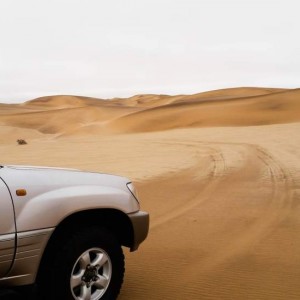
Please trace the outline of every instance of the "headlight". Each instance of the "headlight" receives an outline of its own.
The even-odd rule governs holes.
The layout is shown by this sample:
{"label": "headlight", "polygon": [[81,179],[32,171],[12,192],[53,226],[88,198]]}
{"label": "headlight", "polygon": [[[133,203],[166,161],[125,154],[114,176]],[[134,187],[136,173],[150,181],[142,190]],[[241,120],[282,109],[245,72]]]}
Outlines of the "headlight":
{"label": "headlight", "polygon": [[137,191],[132,182],[128,182],[130,183],[127,183],[127,187],[133,196],[137,201],[138,202],[139,202],[138,200],[138,196]]}

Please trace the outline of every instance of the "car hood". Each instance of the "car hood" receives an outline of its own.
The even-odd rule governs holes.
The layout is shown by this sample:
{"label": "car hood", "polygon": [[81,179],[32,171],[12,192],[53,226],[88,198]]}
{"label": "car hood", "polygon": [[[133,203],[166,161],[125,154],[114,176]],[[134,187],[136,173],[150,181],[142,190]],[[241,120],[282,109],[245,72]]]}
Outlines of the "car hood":
{"label": "car hood", "polygon": [[123,189],[127,191],[126,184],[131,181],[124,177],[115,175],[92,172],[87,172],[75,169],[34,166],[16,165],[4,165],[0,170],[0,177],[7,183],[9,187],[22,188],[39,187],[43,190],[53,189],[61,187],[65,187],[78,185],[85,186],[94,185],[115,187]]}

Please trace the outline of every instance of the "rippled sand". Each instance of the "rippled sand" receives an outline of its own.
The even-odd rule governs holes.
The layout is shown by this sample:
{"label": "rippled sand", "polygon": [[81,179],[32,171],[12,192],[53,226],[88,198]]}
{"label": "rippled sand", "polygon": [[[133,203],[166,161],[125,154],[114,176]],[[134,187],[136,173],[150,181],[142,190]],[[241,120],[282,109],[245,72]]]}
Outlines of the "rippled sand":
{"label": "rippled sand", "polygon": [[[151,226],[148,238],[135,253],[126,252],[126,274],[119,300],[162,299],[300,299],[300,153],[300,90],[256,89],[245,88],[216,91],[190,96],[159,96],[151,95],[105,101],[79,97],[62,96],[43,98],[21,105],[0,105],[0,154],[2,163],[60,166],[114,173],[131,177],[138,187],[142,209],[149,211],[151,215]],[[16,143],[16,138],[25,138],[29,145],[20,146]]]}

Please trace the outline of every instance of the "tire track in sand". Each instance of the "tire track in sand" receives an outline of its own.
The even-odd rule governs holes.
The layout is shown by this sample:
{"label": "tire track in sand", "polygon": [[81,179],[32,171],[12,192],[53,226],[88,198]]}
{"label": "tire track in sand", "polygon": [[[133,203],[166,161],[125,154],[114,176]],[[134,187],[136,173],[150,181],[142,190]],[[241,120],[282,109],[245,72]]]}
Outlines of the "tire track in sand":
{"label": "tire track in sand", "polygon": [[[257,145],[243,144],[230,144],[231,148],[235,146],[240,148],[244,147],[244,153],[250,155],[250,159],[243,167],[244,173],[247,172],[247,165],[249,166],[257,164],[256,159],[262,162],[269,177],[264,179],[271,182],[270,190],[271,194],[263,216],[259,218],[237,237],[235,241],[231,240],[230,245],[223,247],[221,251],[215,251],[211,257],[211,261],[214,261],[214,264],[209,263],[208,269],[218,266],[232,257],[236,257],[266,237],[287,215],[290,211],[293,203],[294,193],[292,189],[293,184],[293,180],[288,171],[263,148]],[[221,154],[225,165],[229,165],[231,163]],[[226,173],[226,180],[230,182],[232,173]],[[220,186],[220,181],[215,181],[216,189],[219,187],[221,191],[223,186]],[[206,267],[202,264],[202,271],[204,271]],[[226,147],[229,144],[222,144]],[[210,198],[213,202],[213,197]],[[240,179],[242,182],[242,175]],[[235,170],[237,173],[239,170]]]}
{"label": "tire track in sand", "polygon": [[[189,143],[189,147],[195,147],[195,153],[200,148],[206,148],[206,152],[199,153],[199,162],[191,169],[182,171],[175,176],[171,175],[169,185],[165,185],[165,197],[174,194],[172,187],[180,180],[186,183],[193,182],[192,188],[204,187],[187,199],[184,189],[178,197],[182,196],[184,200],[175,208],[170,204],[169,211],[164,215],[152,220],[152,224],[149,237],[143,250],[144,255],[136,257],[134,263],[130,265],[131,273],[126,278],[127,282],[124,293],[120,299],[140,299],[142,295],[147,295],[147,299],[162,299],[166,300],[183,299],[239,299],[269,299],[266,295],[274,290],[258,290],[256,278],[263,278],[264,274],[259,273],[254,277],[245,270],[245,259],[253,247],[260,244],[285,217],[289,213],[293,200],[293,180],[288,171],[264,149],[256,145],[244,144],[210,143]],[[264,185],[266,198],[261,197],[258,204],[261,209],[246,227],[236,228],[244,224],[240,219],[236,222],[236,211],[232,209],[232,203],[236,204],[238,196],[234,194],[236,186],[246,187],[249,182],[253,197],[260,194],[259,186]],[[209,159],[212,164],[203,177],[201,175],[202,159]],[[250,198],[237,203],[242,207],[243,213],[247,214]],[[192,214],[199,217],[198,223],[190,222],[187,217]],[[242,297],[241,284],[250,287]],[[273,299],[282,299],[280,293],[272,293]],[[235,270],[235,263],[240,261],[241,269]],[[249,192],[245,187],[241,196]],[[220,216],[215,214],[216,209],[221,211]],[[224,276],[228,276],[230,283],[224,280]],[[234,290],[238,296],[231,295]],[[160,209],[158,202],[156,209]],[[152,195],[149,191],[149,200]]]}
{"label": "tire track in sand", "polygon": [[[210,159],[211,163],[211,168],[206,177],[204,174],[200,174],[201,180],[201,185],[203,188],[192,197],[189,201],[185,201],[179,206],[175,209],[171,209],[168,214],[153,221],[150,225],[151,230],[161,225],[186,213],[190,210],[197,206],[201,203],[208,200],[211,194],[214,190],[218,184],[218,180],[225,174],[226,168],[226,163],[223,155],[221,151],[210,146],[200,143],[178,143],[176,144],[193,147],[197,150],[201,147],[205,149],[209,153],[208,156],[204,155]],[[194,178],[201,170],[202,165],[201,160],[203,160],[203,151],[200,155],[200,163],[196,164],[193,168],[189,168],[187,173],[189,174],[192,172],[195,176],[192,178],[185,177],[185,181],[186,180],[194,181]],[[184,170],[180,172],[182,178],[186,175]],[[200,197],[204,193],[207,195],[204,197]]]}
{"label": "tire track in sand", "polygon": [[[276,160],[264,149],[258,145],[239,144],[238,147],[244,147],[244,153],[247,153],[248,159],[241,170],[255,174],[257,169],[252,169],[250,165],[257,164],[259,160],[261,165],[260,175],[265,175],[257,178],[257,188],[261,181],[265,180],[269,184],[270,195],[264,202],[264,209],[257,219],[234,236],[228,239],[228,243],[220,243],[220,247],[213,248],[208,255],[202,257],[186,268],[182,273],[182,277],[190,278],[182,284],[190,287],[186,291],[186,295],[194,295],[190,298],[197,299],[241,299],[288,299],[299,299],[300,293],[295,288],[294,271],[288,272],[283,272],[281,262],[277,261],[274,266],[280,273],[269,275],[268,268],[259,267],[257,264],[253,266],[249,265],[249,258],[255,261],[257,260],[264,264],[264,259],[257,255],[255,249],[265,249],[260,251],[271,251],[263,253],[272,253],[272,248],[266,245],[269,237],[274,236],[274,234],[288,216],[291,211],[294,199],[294,193],[293,189],[294,181],[288,170]],[[233,172],[226,175],[226,182],[234,181]],[[255,275],[251,272],[251,268],[257,268],[257,274]],[[284,277],[286,282],[284,286],[279,283]],[[287,295],[286,285],[292,287],[288,292],[289,296]],[[219,186],[221,194],[222,192],[222,181]],[[242,184],[242,175],[239,180]],[[268,266],[268,259],[265,265]],[[213,197],[210,201],[214,201]]]}

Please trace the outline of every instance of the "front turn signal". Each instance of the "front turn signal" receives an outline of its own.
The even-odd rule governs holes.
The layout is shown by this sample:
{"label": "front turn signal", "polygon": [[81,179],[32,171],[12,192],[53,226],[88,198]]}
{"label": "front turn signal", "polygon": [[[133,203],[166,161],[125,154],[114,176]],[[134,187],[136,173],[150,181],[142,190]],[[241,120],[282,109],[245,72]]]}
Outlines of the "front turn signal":
{"label": "front turn signal", "polygon": [[26,196],[27,192],[25,189],[19,189],[17,190],[16,191],[16,195],[19,196]]}

